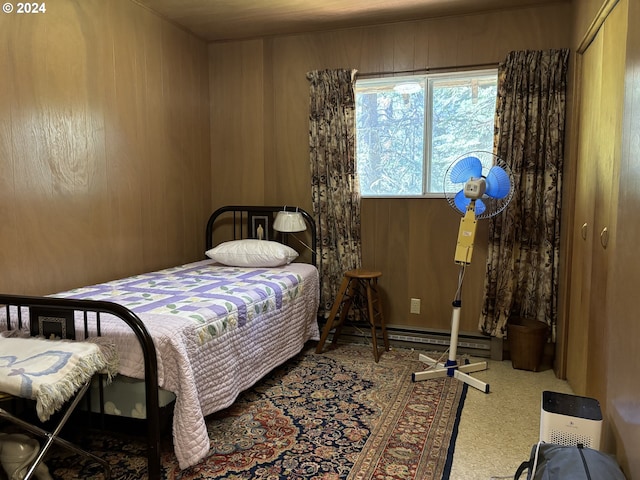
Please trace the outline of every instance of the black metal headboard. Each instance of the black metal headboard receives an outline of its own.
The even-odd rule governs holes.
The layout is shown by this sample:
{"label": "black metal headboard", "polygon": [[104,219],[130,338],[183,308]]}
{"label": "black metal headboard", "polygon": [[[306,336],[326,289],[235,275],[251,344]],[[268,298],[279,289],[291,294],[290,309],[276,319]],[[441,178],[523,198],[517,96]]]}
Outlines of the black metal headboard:
{"label": "black metal headboard", "polygon": [[260,227],[264,239],[288,244],[290,234],[278,232],[271,227],[278,211],[297,211],[301,213],[306,223],[308,232],[310,236],[310,241],[312,264],[317,266],[316,229],[315,221],[307,211],[294,206],[259,206],[231,205],[219,208],[211,214],[206,226],[206,251],[214,247],[214,229],[222,225],[226,225],[232,240],[258,238],[257,231]]}

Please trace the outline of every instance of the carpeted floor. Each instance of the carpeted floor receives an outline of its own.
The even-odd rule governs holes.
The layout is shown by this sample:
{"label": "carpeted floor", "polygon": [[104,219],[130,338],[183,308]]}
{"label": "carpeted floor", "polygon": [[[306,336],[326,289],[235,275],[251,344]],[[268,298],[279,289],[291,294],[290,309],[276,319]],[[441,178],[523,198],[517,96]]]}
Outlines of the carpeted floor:
{"label": "carpeted floor", "polygon": [[[335,350],[319,355],[308,349],[278,369],[239,397],[233,406],[207,418],[212,448],[209,457],[194,467],[180,471],[170,445],[163,450],[163,479],[199,479],[222,478],[233,480],[248,479],[404,479],[448,479],[458,423],[467,388],[461,383],[448,378],[412,383],[410,374],[423,368],[413,352],[396,350],[384,353],[377,365],[368,346],[342,345]],[[111,435],[94,435],[83,445],[112,464],[112,479],[141,479],[146,469],[144,443]],[[58,449],[46,462],[54,478],[102,478],[101,471],[97,466],[80,464],[76,458]]]}

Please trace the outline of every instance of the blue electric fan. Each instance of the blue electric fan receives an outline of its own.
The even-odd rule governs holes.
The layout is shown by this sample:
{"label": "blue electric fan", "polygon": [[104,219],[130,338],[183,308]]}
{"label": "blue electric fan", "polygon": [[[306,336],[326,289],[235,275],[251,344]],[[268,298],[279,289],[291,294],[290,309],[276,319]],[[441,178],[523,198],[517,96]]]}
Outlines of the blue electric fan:
{"label": "blue electric fan", "polygon": [[512,199],[514,188],[513,176],[507,164],[493,153],[482,151],[474,151],[461,156],[450,165],[445,174],[444,183],[445,197],[450,205],[462,215],[455,252],[454,262],[460,266],[457,290],[452,304],[451,337],[448,359],[444,364],[425,355],[420,354],[419,359],[429,365],[427,370],[413,374],[413,381],[423,380],[440,377],[445,375],[454,377],[486,393],[489,393],[489,385],[467,374],[487,369],[487,362],[480,362],[462,365],[457,364],[457,346],[458,340],[462,289],[465,267],[471,263],[477,220],[492,217],[503,211]]}

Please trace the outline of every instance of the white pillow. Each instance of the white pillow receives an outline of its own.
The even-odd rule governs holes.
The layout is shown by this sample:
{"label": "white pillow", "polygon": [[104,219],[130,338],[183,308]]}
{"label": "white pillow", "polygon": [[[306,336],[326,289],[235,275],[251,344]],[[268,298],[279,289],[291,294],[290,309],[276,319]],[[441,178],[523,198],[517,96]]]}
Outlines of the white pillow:
{"label": "white pillow", "polygon": [[228,266],[249,267],[270,267],[279,266],[291,263],[294,259],[298,257],[298,252],[289,246],[273,241],[248,239],[225,242],[207,251],[206,255],[217,262]]}

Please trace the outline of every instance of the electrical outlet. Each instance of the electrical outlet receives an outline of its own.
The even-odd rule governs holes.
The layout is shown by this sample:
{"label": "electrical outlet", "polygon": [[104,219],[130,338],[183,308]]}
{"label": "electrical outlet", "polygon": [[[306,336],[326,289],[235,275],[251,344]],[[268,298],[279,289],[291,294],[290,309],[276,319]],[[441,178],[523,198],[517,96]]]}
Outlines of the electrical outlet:
{"label": "electrical outlet", "polygon": [[418,314],[420,313],[421,301],[419,298],[411,298],[410,301],[410,313],[413,314]]}

